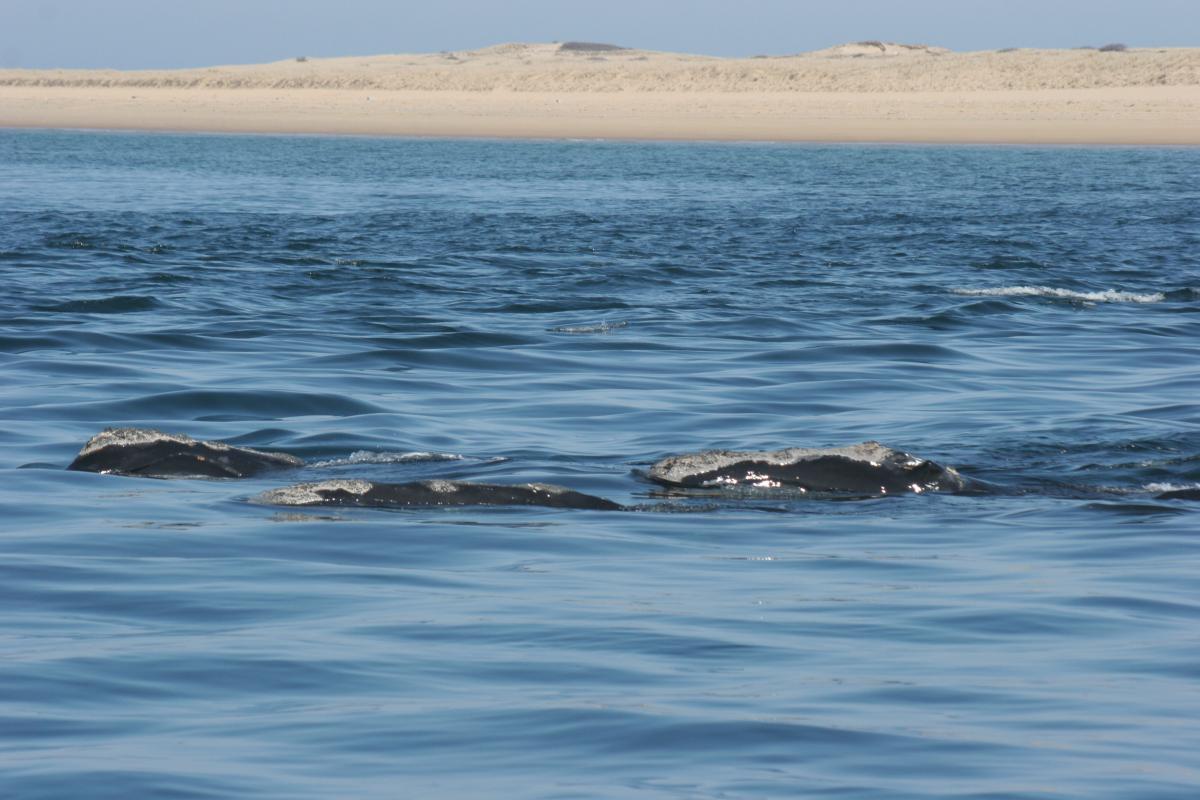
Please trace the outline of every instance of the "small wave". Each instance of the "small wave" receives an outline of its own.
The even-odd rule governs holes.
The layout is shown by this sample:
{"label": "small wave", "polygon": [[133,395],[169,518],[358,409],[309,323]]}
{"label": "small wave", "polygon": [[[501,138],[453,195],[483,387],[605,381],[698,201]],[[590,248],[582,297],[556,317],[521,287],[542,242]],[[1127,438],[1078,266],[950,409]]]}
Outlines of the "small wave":
{"label": "small wave", "polygon": [[189,283],[195,280],[193,276],[181,273],[176,273],[160,272],[148,276],[147,280],[153,283],[164,284],[185,283]]}
{"label": "small wave", "polygon": [[955,294],[968,296],[1027,297],[1049,297],[1089,302],[1110,302],[1157,303],[1166,300],[1166,295],[1160,292],[1140,293],[1112,290],[1085,292],[1042,286],[1011,286],[990,288],[957,288],[950,290]]}
{"label": "small wave", "polygon": [[602,322],[595,324],[571,326],[562,326],[550,328],[550,332],[570,334],[600,334],[607,333],[613,330],[627,327],[629,325],[628,321]]}
{"label": "small wave", "polygon": [[393,464],[431,462],[470,461],[492,464],[505,462],[510,459],[504,456],[482,457],[472,457],[459,454],[421,451],[405,452],[381,452],[361,450],[353,452],[349,457],[312,462],[308,466],[317,467],[333,467],[372,464]]}
{"label": "small wave", "polygon": [[58,414],[68,410],[77,419],[112,421],[150,419],[213,421],[275,420],[284,418],[310,416],[351,417],[382,412],[381,407],[341,394],[326,394],[263,390],[236,391],[205,390],[182,390],[145,395],[128,399],[111,399],[82,403],[47,404],[36,407],[39,414]]}
{"label": "small wave", "polygon": [[39,305],[33,306],[34,311],[103,314],[114,314],[149,311],[160,307],[161,303],[154,297],[134,295],[124,295],[101,298],[84,299],[67,301],[55,304]]}
{"label": "small wave", "polygon": [[1142,487],[1144,491],[1155,494],[1159,494],[1167,492],[1174,492],[1200,490],[1200,483],[1185,484],[1167,483],[1150,483]]}
{"label": "small wave", "polygon": [[361,450],[354,452],[346,458],[333,459],[310,463],[314,467],[331,467],[366,464],[387,464],[417,462],[460,461],[466,458],[458,454],[440,453],[420,451],[408,452],[378,452]]}

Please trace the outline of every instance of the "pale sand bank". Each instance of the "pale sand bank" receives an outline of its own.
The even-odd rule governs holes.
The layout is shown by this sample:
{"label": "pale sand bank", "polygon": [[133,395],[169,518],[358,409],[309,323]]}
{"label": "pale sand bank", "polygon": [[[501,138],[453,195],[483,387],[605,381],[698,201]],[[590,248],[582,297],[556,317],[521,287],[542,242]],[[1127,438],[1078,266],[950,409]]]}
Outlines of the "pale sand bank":
{"label": "pale sand bank", "polygon": [[554,45],[507,45],[469,53],[329,59],[189,70],[134,72],[0,69],[0,126],[393,135],[822,141],[1138,144],[1200,144],[1200,49],[955,53],[921,48],[854,46],[783,58],[729,59],[638,51],[562,52]]}

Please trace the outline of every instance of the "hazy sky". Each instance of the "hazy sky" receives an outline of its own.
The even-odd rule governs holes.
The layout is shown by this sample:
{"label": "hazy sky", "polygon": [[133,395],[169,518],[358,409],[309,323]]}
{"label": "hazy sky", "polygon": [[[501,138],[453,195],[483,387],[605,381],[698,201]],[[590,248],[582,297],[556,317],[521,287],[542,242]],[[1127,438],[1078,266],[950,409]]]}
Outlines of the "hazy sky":
{"label": "hazy sky", "polygon": [[272,61],[299,55],[328,56],[469,49],[509,41],[601,41],[642,48],[735,56],[793,53],[866,38],[932,44],[963,50],[1015,47],[1069,47],[1120,42],[1135,46],[1200,46],[1200,0],[0,0],[0,66],[155,68]]}

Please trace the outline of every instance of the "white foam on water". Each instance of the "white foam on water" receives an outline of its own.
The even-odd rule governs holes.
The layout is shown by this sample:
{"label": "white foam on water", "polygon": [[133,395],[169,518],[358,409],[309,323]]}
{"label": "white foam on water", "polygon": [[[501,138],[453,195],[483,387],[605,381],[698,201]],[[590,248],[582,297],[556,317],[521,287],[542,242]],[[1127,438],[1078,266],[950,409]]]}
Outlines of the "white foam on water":
{"label": "white foam on water", "polygon": [[354,452],[346,458],[334,459],[310,463],[311,467],[332,467],[365,464],[392,464],[397,463],[454,461],[465,460],[464,456],[456,454],[428,452],[423,451],[405,452],[378,452],[361,450]]}
{"label": "white foam on water", "polygon": [[1154,303],[1166,300],[1165,294],[1159,292],[1139,293],[1114,290],[1083,292],[1044,286],[1011,286],[988,288],[957,288],[950,290],[955,294],[969,296],[981,296],[1050,297],[1089,302],[1109,302]]}
{"label": "white foam on water", "polygon": [[572,334],[601,334],[629,326],[628,321],[616,321],[611,323],[607,322],[603,322],[595,324],[571,326],[562,326],[549,329],[550,332]]}
{"label": "white foam on water", "polygon": [[1150,483],[1143,487],[1144,491],[1156,494],[1166,492],[1200,489],[1200,483],[1188,484],[1162,483]]}

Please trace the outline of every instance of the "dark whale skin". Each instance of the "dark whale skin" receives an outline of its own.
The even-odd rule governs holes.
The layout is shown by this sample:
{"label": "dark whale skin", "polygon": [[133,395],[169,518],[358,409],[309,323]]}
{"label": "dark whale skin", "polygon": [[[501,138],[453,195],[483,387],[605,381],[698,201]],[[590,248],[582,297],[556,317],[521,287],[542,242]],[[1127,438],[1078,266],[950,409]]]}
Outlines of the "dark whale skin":
{"label": "dark whale skin", "polygon": [[262,451],[214,442],[196,440],[184,435],[166,433],[152,429],[132,428],[106,429],[90,439],[67,469],[129,476],[159,478],[197,477],[218,478],[244,478],[268,471],[303,466],[303,460],[287,454]]}
{"label": "dark whale skin", "polygon": [[379,483],[362,480],[330,480],[316,483],[305,483],[265,492],[254,498],[254,502],[267,505],[395,508],[445,506],[528,506],[611,511],[622,510],[622,506],[606,499],[547,484],[504,485],[445,480],[430,480],[405,483]]}
{"label": "dark whale skin", "polygon": [[666,486],[694,489],[789,489],[820,494],[870,496],[931,492],[960,492],[977,490],[980,486],[951,468],[873,442],[866,442],[845,447],[820,449],[795,448],[773,451],[708,451],[669,457],[654,464],[646,475],[649,479]]}

